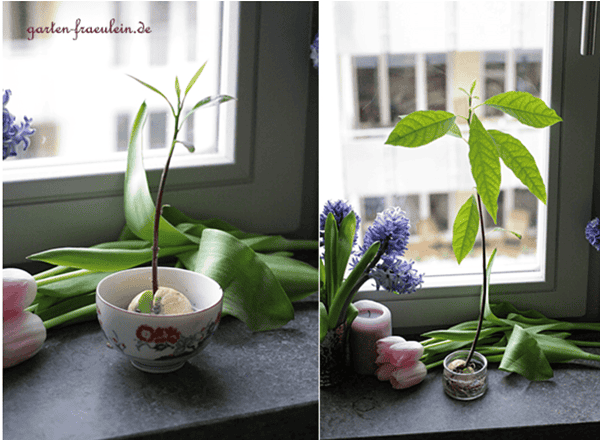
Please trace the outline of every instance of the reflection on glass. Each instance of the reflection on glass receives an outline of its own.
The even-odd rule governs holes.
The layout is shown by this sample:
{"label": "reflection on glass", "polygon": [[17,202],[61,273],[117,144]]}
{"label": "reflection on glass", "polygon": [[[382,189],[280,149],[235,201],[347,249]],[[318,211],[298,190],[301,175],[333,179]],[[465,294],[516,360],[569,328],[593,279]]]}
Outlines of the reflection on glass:
{"label": "reflection on glass", "polygon": [[516,61],[517,79],[516,90],[528,92],[537,97],[540,97],[541,84],[542,54],[541,50],[519,50],[516,54]]}

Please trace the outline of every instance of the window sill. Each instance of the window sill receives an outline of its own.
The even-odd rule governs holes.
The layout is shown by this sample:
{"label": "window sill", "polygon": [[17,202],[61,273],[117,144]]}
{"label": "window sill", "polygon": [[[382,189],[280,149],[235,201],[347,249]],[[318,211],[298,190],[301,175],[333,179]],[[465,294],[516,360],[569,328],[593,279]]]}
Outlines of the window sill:
{"label": "window sill", "polygon": [[[596,435],[600,424],[600,409],[597,404],[598,390],[600,386],[600,363],[579,361],[568,364],[554,365],[554,379],[542,382],[531,382],[521,376],[497,370],[497,364],[492,364],[488,376],[488,390],[482,398],[471,402],[456,401],[444,395],[442,386],[442,369],[431,371],[420,385],[404,390],[394,390],[388,382],[381,382],[375,377],[353,376],[341,387],[322,389],[320,395],[321,439],[364,439],[376,437],[380,440],[396,438],[415,439],[428,439],[483,438],[487,440],[521,438],[591,438]],[[591,335],[591,340],[600,340],[599,335]],[[600,353],[600,349],[589,349],[585,351]]]}
{"label": "window sill", "polygon": [[43,349],[32,358],[17,366],[4,370],[4,435],[9,438],[159,439],[170,438],[187,439],[208,438],[237,438],[242,431],[250,438],[281,439],[282,429],[303,439],[317,437],[318,407],[317,357],[306,355],[317,351],[316,333],[318,324],[316,300],[310,298],[295,304],[296,318],[279,330],[253,333],[242,322],[230,317],[225,317],[211,342],[201,354],[191,359],[176,374],[150,375],[135,369],[120,352],[107,348],[105,339],[96,321],[50,331]]}

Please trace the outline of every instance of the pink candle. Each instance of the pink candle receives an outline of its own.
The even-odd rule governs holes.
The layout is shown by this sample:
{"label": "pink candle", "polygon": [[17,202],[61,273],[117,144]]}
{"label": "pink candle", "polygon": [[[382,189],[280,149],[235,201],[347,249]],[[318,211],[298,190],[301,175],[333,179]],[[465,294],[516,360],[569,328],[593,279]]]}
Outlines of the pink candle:
{"label": "pink candle", "polygon": [[378,367],[375,362],[377,358],[377,341],[392,334],[391,314],[389,309],[381,304],[368,300],[363,300],[353,303],[360,312],[353,322],[351,327],[350,342],[354,368],[357,373],[367,375],[374,375]]}

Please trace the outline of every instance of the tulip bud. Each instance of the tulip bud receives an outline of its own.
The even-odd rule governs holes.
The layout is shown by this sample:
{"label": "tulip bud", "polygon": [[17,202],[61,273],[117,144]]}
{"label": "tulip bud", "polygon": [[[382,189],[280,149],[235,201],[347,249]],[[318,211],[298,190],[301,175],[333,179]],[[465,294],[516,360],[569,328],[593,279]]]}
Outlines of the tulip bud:
{"label": "tulip bud", "polygon": [[11,319],[20,313],[34,301],[37,291],[37,285],[35,279],[30,274],[23,270],[15,268],[7,268],[3,270],[3,317],[4,321]]}
{"label": "tulip bud", "polygon": [[410,367],[400,368],[391,373],[390,381],[394,389],[404,389],[419,384],[425,377],[427,373],[426,365],[419,361]]}
{"label": "tulip bud", "polygon": [[398,367],[411,365],[418,361],[423,354],[424,350],[423,346],[418,341],[404,341],[392,345],[387,348],[382,350],[382,352],[376,360],[377,364],[389,363]]}
{"label": "tulip bud", "polygon": [[3,333],[3,367],[6,368],[16,365],[28,359],[33,356],[41,349],[46,338],[46,329],[40,317],[30,312],[26,312],[22,311],[10,320],[4,320]]}

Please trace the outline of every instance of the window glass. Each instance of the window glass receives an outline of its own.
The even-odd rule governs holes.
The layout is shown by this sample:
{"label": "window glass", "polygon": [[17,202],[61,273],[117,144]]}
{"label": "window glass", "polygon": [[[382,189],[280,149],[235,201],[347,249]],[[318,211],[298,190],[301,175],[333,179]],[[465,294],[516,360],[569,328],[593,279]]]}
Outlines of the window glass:
{"label": "window glass", "polygon": [[426,77],[428,105],[428,110],[446,110],[446,54],[426,54],[426,61],[427,77]]}
{"label": "window glass", "polygon": [[[78,174],[77,167],[63,168],[66,164],[107,163],[107,172],[122,171],[132,122],[142,102],[147,101],[149,112],[143,146],[147,151],[147,169],[160,168],[173,122],[165,100],[127,76],[132,75],[154,86],[176,103],[174,76],[178,75],[182,90],[202,64],[208,63],[187,101],[188,110],[198,101],[210,95],[223,94],[235,95],[235,88],[221,82],[222,36],[224,25],[224,11],[223,2],[106,2],[3,2],[4,27],[3,50],[3,87],[13,90],[8,109],[14,114],[32,118],[36,133],[28,150],[3,162],[4,181],[37,179],[37,168],[44,167],[46,178]],[[198,165],[208,161],[202,153],[221,151],[218,136],[219,112],[230,112],[234,103],[224,110],[217,106],[200,110],[201,117],[187,119],[182,139],[186,138],[196,146],[196,153],[191,156],[185,148],[176,148],[172,167]],[[154,164],[152,157],[162,158]],[[194,139],[194,132],[203,134]]]}
{"label": "window glass", "polygon": [[406,115],[416,110],[416,82],[415,59],[414,55],[410,54],[404,55],[389,55],[388,58],[390,106],[391,117],[392,121],[397,121],[400,116]]}
{"label": "window glass", "polygon": [[[485,55],[485,93],[484,98],[492,97],[493,96],[506,91],[505,87],[506,75],[506,52],[487,52]],[[485,106],[484,109],[484,114],[488,117],[501,116],[504,114],[499,110]]]}
{"label": "window glass", "polygon": [[[388,147],[385,142],[397,118],[415,110],[445,110],[465,116],[468,109],[467,97],[458,88],[469,89],[473,81],[477,81],[476,94],[482,102],[488,97],[509,90],[527,91],[550,103],[550,69],[551,2],[499,2],[493,9],[482,7],[478,2],[458,1],[445,8],[443,14],[430,15],[427,3],[411,3],[412,13],[408,15],[398,8],[387,8],[384,2],[336,2],[333,7],[336,23],[335,47],[340,73],[340,149],[344,192],[337,197],[347,199],[365,220],[360,227],[363,234],[377,211],[393,205],[404,209],[411,221],[411,237],[405,257],[417,261],[416,267],[428,276],[480,273],[481,246],[479,237],[474,251],[458,266],[452,250],[452,227],[458,209],[473,193],[474,184],[467,155],[468,147],[463,140],[446,136],[420,148]],[[532,279],[539,280],[545,266],[546,209],[507,168],[503,168],[497,225],[485,213],[486,235],[491,247],[499,248],[494,271],[507,274],[518,272],[532,273]],[[526,127],[505,114],[480,108],[477,112],[486,128],[501,130],[519,139],[534,156],[547,188],[548,142],[549,130]],[[436,29],[445,36],[437,39],[409,39],[425,25]],[[468,11],[476,11],[479,23],[496,22],[493,28],[480,27],[475,34],[472,23],[464,20]],[[378,103],[389,103],[391,122],[380,117]],[[340,187],[338,182],[328,182],[328,173],[321,176],[320,186]],[[523,235],[523,240],[497,228],[509,229]],[[466,132],[466,124],[458,119],[459,127]],[[402,39],[392,29],[402,29]],[[347,78],[361,78],[353,84]],[[505,12],[499,15],[494,12],[500,9]],[[521,15],[523,20],[512,20]]]}
{"label": "window glass", "polygon": [[377,58],[373,57],[358,57],[355,59],[356,67],[356,76],[358,96],[359,118],[360,122],[369,125],[377,125],[380,121],[380,116],[378,99]]}

